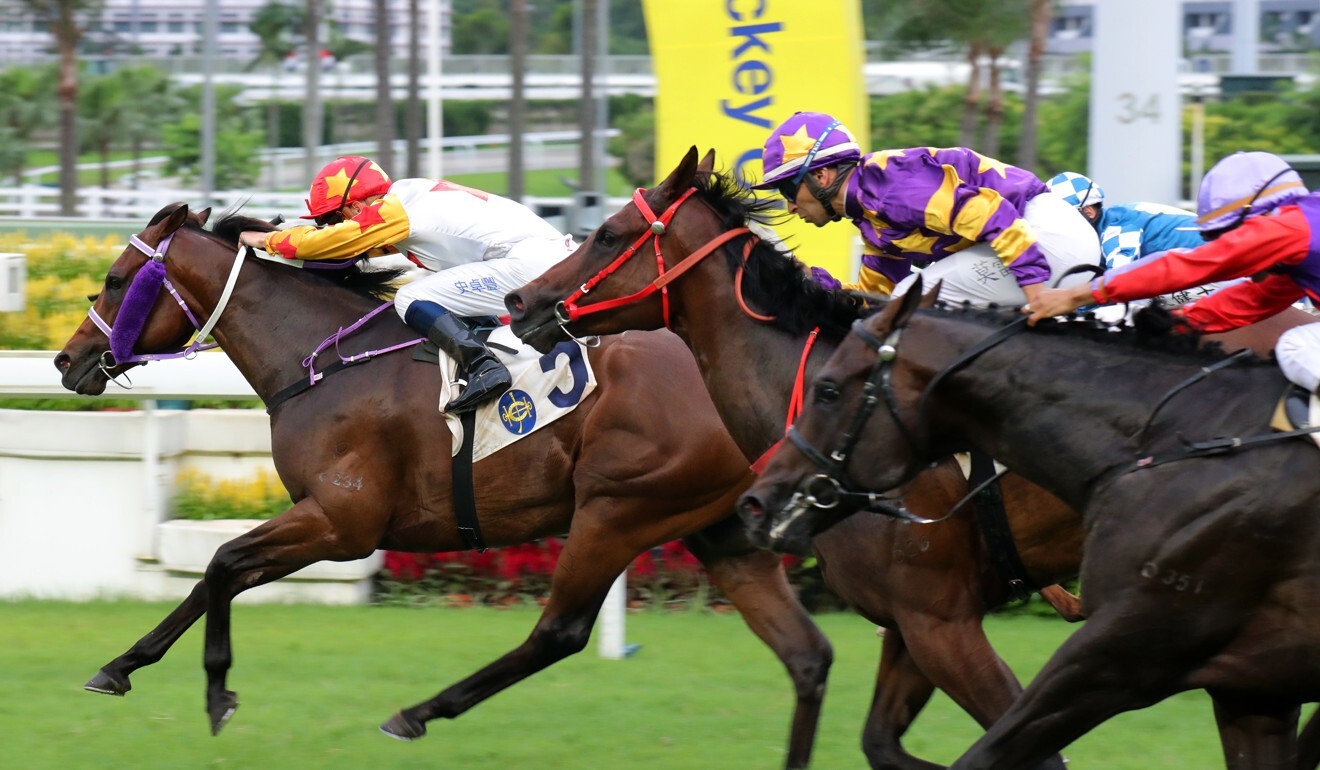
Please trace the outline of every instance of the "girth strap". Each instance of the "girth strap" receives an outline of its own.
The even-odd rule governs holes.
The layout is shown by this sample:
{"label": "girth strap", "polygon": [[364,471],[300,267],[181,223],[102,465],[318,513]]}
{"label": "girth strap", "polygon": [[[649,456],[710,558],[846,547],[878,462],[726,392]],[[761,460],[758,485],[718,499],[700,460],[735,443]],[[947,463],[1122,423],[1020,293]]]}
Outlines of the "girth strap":
{"label": "girth strap", "polygon": [[971,467],[969,483],[974,490],[972,501],[992,565],[1000,579],[1008,586],[1013,599],[1022,600],[1038,589],[1022,561],[1009,525],[998,478],[993,459],[985,453],[974,450],[971,454]]}
{"label": "girth strap", "polygon": [[459,532],[464,542],[469,548],[478,552],[484,552],[486,548],[477,516],[474,484],[473,479],[473,457],[476,411],[472,410],[461,414],[460,419],[464,435],[463,442],[457,455],[452,459],[452,478],[453,504]]}

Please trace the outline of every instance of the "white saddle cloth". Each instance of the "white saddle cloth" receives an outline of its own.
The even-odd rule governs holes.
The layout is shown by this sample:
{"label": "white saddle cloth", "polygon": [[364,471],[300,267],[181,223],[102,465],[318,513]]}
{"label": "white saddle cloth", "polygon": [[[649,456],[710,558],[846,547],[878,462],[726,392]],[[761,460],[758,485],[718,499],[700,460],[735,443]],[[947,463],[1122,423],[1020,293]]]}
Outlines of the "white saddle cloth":
{"label": "white saddle cloth", "polygon": [[[475,415],[474,462],[486,457],[571,412],[593,391],[597,384],[584,347],[577,342],[561,342],[553,351],[544,355],[521,343],[508,326],[501,326],[492,333],[488,341],[492,350],[509,369],[513,380],[512,388],[504,394],[479,406]],[[458,396],[462,386],[455,378],[456,364],[441,351],[440,368],[444,381],[438,406],[442,413],[449,400]],[[457,455],[464,439],[460,416],[446,414],[446,422],[453,436],[453,454]],[[502,348],[513,348],[519,352],[512,357]]]}

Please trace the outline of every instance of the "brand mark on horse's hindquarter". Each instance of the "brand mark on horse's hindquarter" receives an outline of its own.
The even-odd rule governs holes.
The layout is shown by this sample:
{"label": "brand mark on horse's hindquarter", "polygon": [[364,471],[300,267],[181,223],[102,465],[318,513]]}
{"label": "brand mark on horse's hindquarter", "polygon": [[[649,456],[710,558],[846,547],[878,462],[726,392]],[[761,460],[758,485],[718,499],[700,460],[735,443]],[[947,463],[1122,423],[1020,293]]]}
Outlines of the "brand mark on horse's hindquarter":
{"label": "brand mark on horse's hindquarter", "polygon": [[333,472],[331,478],[327,479],[327,473],[323,472],[318,475],[318,479],[338,487],[352,491],[360,491],[364,486],[364,476],[350,476],[337,472]]}
{"label": "brand mark on horse's hindquarter", "polygon": [[1140,573],[1142,577],[1149,579],[1158,579],[1160,583],[1170,587],[1174,590],[1181,592],[1190,591],[1195,594],[1201,593],[1205,581],[1189,574],[1170,569],[1161,569],[1155,562],[1146,562],[1142,567]]}

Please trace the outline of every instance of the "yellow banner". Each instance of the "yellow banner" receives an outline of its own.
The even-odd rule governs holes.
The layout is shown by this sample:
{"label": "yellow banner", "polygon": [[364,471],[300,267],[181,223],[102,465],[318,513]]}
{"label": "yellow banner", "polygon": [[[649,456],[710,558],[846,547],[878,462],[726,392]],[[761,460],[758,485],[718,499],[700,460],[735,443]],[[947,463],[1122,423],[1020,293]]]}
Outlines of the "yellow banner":
{"label": "yellow banner", "polygon": [[[865,153],[870,132],[868,103],[863,74],[864,57],[860,0],[643,0],[648,34],[656,79],[657,177],[664,178],[691,146],[716,150],[716,166],[752,185],[761,179],[761,147],[772,129],[797,111],[819,111],[835,116],[854,132]],[[845,282],[855,279],[852,254],[858,231],[845,220],[819,229],[796,218],[778,228],[803,262],[824,267]]]}

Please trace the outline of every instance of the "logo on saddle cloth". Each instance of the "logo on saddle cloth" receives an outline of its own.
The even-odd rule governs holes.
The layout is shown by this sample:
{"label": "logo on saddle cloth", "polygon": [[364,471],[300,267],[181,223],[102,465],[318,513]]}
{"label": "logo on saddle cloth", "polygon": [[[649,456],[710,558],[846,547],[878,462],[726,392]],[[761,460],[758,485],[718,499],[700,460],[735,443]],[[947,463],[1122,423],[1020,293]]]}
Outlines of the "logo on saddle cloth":
{"label": "logo on saddle cloth", "polygon": [[[569,413],[594,391],[597,384],[584,349],[579,343],[564,341],[544,355],[521,343],[506,325],[493,331],[488,341],[492,350],[508,367],[513,379],[512,387],[498,398],[481,405],[475,413],[473,461],[477,461],[542,428]],[[453,450],[456,454],[463,441],[461,421],[455,416],[446,414],[446,422],[453,435]],[[447,363],[448,370],[452,373],[452,363]]]}
{"label": "logo on saddle cloth", "polygon": [[497,405],[497,413],[501,422],[509,432],[519,435],[523,435],[532,431],[536,424],[536,407],[530,395],[521,389],[510,389],[500,398]]}

